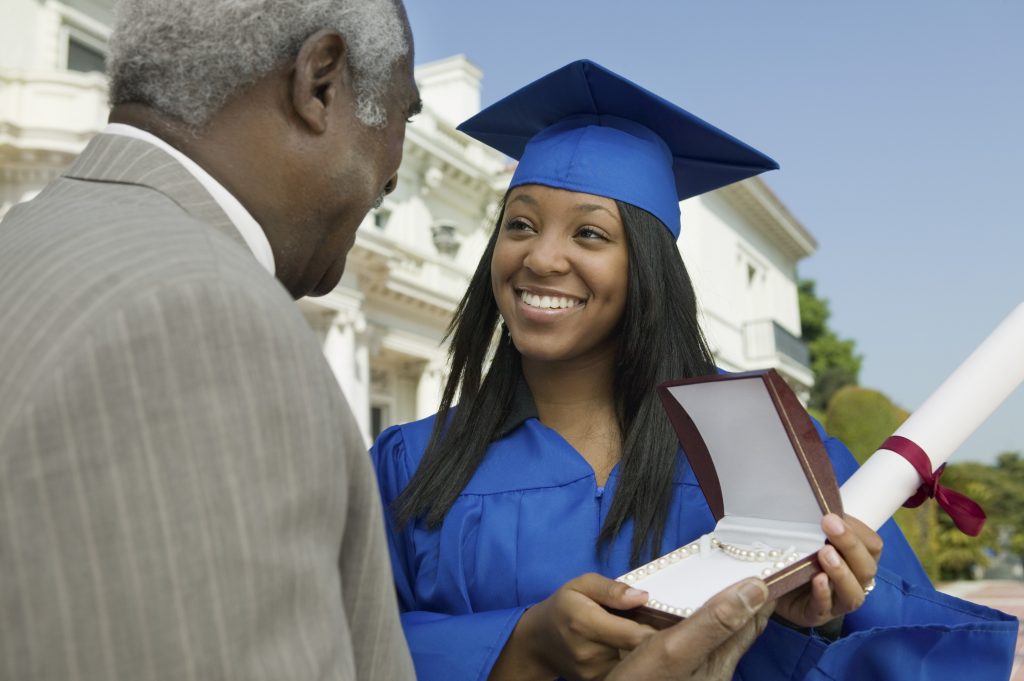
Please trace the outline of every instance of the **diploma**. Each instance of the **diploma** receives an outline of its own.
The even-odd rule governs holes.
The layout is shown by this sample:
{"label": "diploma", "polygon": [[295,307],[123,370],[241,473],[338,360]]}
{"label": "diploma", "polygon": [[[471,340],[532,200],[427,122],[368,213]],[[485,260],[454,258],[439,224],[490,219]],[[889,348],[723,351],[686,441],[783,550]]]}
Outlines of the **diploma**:
{"label": "diploma", "polygon": [[[1021,303],[991,334],[860,468],[840,489],[844,511],[876,530],[922,488],[922,476],[918,469],[927,468],[926,473],[939,470],[960,446],[1024,380],[1024,303]],[[960,529],[976,535],[981,523],[965,519],[962,524],[955,513],[951,513]],[[937,481],[926,481],[926,485],[934,494]],[[938,497],[942,502],[949,491],[941,490]],[[921,459],[917,469],[911,462],[915,456]],[[954,500],[942,505],[962,503],[958,494]]]}

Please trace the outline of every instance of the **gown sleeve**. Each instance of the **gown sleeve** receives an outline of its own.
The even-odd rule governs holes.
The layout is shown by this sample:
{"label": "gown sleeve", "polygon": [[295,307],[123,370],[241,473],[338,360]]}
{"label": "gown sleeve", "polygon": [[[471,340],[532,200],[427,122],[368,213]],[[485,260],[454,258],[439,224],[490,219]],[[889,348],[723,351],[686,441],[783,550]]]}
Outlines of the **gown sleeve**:
{"label": "gown sleeve", "polygon": [[447,614],[422,608],[417,597],[417,557],[414,522],[397,528],[390,505],[407,485],[418,462],[411,462],[401,427],[397,426],[384,431],[370,449],[386,511],[386,531],[403,627],[419,681],[481,681],[486,680],[499,655],[526,608],[526,606],[461,614]]}
{"label": "gown sleeve", "polygon": [[[766,679],[787,679],[806,681],[892,681],[950,679],[1006,680],[1010,675],[1016,645],[1018,621],[1005,613],[956,598],[936,591],[899,528],[891,518],[878,532],[885,542],[874,589],[861,608],[843,618],[843,635],[832,643],[812,632],[808,635],[773,621],[737,667],[737,678],[747,681]],[[826,435],[817,422],[840,485],[854,473],[858,465],[844,444]]]}

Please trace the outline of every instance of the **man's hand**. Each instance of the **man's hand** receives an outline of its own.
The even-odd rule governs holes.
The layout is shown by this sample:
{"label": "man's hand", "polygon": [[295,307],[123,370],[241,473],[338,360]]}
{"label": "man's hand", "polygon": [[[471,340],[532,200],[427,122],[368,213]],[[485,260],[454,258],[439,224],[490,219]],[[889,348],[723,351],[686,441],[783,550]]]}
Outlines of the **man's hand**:
{"label": "man's hand", "polygon": [[765,627],[774,605],[768,601],[767,586],[759,579],[748,579],[726,589],[711,599],[690,618],[651,636],[631,653],[606,677],[606,681],[682,681],[686,680],[725,681],[731,679],[738,661]]}

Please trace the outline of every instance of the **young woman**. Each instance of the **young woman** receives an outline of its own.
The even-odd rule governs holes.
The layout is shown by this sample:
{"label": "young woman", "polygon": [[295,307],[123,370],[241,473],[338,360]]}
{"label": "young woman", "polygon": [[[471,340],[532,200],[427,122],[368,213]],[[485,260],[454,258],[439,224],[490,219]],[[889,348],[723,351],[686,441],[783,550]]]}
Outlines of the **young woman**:
{"label": "young woman", "polygon": [[[670,104],[590,62],[576,62],[526,87],[466,122],[462,130],[520,159],[494,233],[452,324],[451,371],[438,416],[384,431],[372,451],[390,521],[392,560],[407,635],[420,679],[506,679],[600,678],[652,630],[607,611],[640,606],[645,597],[608,579],[714,529],[714,520],[654,392],[663,380],[715,373],[714,361],[698,326],[694,293],[676,246],[680,199],[774,167],[773,161]],[[893,525],[876,534],[854,519],[826,516],[822,528],[831,543],[818,553],[825,572],[776,603],[775,620],[739,665],[738,676],[751,679],[816,678],[913,677],[924,664],[942,663],[944,672],[968,650],[983,655],[996,672],[1008,674],[1016,628],[1006,616],[935,593],[911,551]],[[824,440],[840,481],[852,474],[855,463],[840,442]],[[831,628],[833,643],[815,627]]]}

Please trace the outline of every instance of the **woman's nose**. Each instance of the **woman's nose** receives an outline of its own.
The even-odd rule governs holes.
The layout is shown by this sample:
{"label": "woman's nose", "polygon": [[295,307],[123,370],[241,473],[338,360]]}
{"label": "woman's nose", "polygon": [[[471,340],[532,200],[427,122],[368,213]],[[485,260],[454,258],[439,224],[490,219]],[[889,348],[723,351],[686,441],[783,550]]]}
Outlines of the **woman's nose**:
{"label": "woman's nose", "polygon": [[524,265],[533,272],[539,275],[561,274],[567,272],[571,266],[565,242],[554,236],[543,235],[533,242],[524,259]]}

